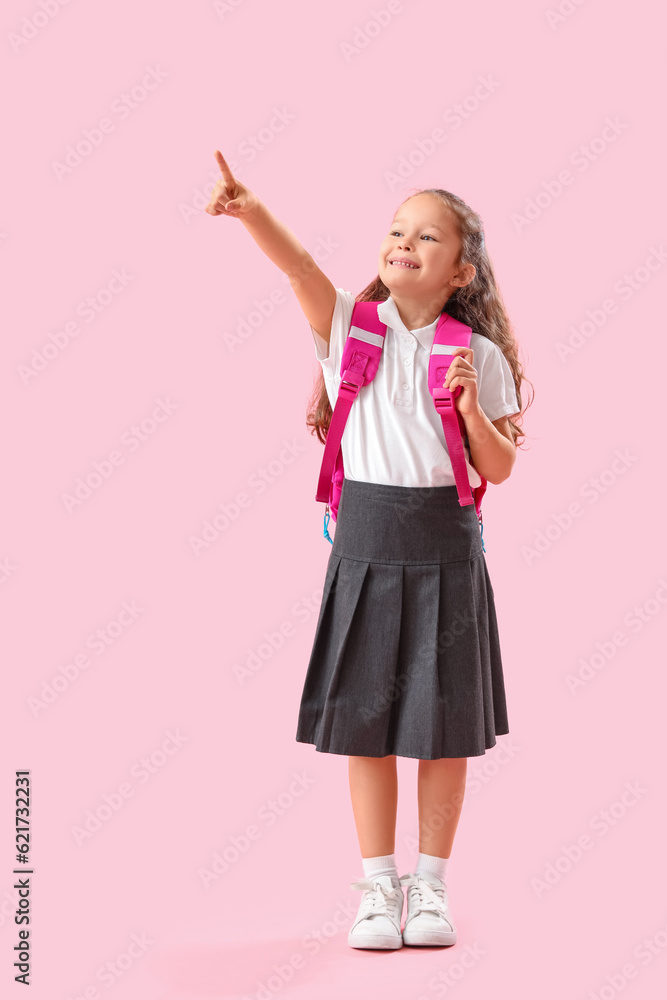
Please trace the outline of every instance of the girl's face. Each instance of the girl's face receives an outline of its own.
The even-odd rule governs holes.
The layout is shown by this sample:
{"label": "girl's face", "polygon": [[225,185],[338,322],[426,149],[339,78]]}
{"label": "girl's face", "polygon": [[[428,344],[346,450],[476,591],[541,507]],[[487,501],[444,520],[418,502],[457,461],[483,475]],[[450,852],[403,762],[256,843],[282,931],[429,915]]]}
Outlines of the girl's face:
{"label": "girl's face", "polygon": [[[436,302],[445,300],[460,287],[468,283],[474,275],[474,267],[470,276],[455,267],[455,261],[460,251],[460,239],[455,216],[439,197],[429,194],[421,194],[410,198],[400,206],[380,247],[378,274],[391,293],[392,297]],[[413,264],[397,263],[399,259]]]}

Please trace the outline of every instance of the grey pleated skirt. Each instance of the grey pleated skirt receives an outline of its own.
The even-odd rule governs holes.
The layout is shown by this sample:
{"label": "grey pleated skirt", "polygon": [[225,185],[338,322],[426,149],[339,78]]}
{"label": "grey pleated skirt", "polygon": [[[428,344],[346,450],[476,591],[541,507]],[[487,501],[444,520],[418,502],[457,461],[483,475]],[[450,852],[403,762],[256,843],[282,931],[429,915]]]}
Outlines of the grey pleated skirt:
{"label": "grey pleated skirt", "polygon": [[344,479],[318,620],[299,708],[296,741],[313,744],[320,752],[375,757],[390,755],[423,759],[478,756],[496,744],[496,736],[509,733],[500,646],[493,591],[487,568],[474,505],[460,506],[456,487],[407,487]]}

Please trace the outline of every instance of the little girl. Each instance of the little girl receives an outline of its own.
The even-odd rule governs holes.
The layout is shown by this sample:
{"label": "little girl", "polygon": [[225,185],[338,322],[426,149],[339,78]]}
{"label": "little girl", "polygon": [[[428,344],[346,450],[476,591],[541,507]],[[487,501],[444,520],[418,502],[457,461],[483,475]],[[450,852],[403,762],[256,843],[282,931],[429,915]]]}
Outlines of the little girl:
{"label": "little girl", "polygon": [[[396,949],[404,945],[452,945],[456,940],[445,877],[465,792],[467,757],[481,755],[509,732],[496,610],[474,505],[460,506],[442,423],[428,388],[428,362],[438,320],[443,311],[472,328],[470,348],[456,348],[443,385],[461,389],[454,400],[465,426],[464,448],[470,487],[501,483],[511,475],[521,430],[515,418],[521,414],[522,365],[486,250],[480,217],[454,194],[437,188],[409,196],[399,207],[380,246],[377,277],[358,295],[334,286],[295,237],[251,191],[234,178],[220,151],[215,153],[221,172],[206,212],[238,218],[262,250],[287,276],[309,323],[321,372],[310,424],[324,443],[341,381],[341,359],[355,301],[377,301],[377,316],[387,328],[377,376],[360,390],[350,410],[341,444],[345,472],[317,627],[300,703],[296,741],[314,744],[318,751],[349,755],[349,783],[365,878],[351,884],[364,893],[347,941],[354,948]],[[418,759],[419,855],[413,871],[399,877],[394,854],[397,807],[397,756]],[[405,886],[408,892],[405,926],[401,928]]]}

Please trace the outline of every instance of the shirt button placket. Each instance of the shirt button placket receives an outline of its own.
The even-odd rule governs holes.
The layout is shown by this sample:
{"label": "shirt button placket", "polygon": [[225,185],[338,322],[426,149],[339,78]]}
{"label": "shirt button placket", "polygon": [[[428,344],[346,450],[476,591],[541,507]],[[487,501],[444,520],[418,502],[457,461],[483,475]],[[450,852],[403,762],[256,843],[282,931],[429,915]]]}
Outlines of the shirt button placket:
{"label": "shirt button placket", "polygon": [[[404,342],[407,350],[410,350],[409,344],[414,339],[409,335],[404,335]],[[403,364],[407,368],[412,364],[412,359],[408,356],[403,356]],[[411,385],[409,381],[405,381],[403,384],[403,389],[407,391],[411,389]],[[410,402],[410,396],[406,397],[406,402]],[[415,346],[413,343],[412,348],[413,355],[414,354]]]}

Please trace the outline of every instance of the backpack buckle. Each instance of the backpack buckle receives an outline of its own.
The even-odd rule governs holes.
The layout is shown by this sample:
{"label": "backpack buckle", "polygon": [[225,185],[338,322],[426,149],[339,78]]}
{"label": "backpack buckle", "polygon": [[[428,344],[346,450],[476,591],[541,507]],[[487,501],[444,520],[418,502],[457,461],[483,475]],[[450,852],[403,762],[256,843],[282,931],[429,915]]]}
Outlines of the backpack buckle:
{"label": "backpack buckle", "polygon": [[342,393],[344,397],[350,398],[352,400],[356,397],[365,380],[363,374],[352,371],[348,367],[342,376],[339,388],[339,395]]}
{"label": "backpack buckle", "polygon": [[436,410],[440,413],[443,410],[451,410],[453,406],[453,396],[450,390],[443,387],[433,387],[431,393],[433,397]]}

